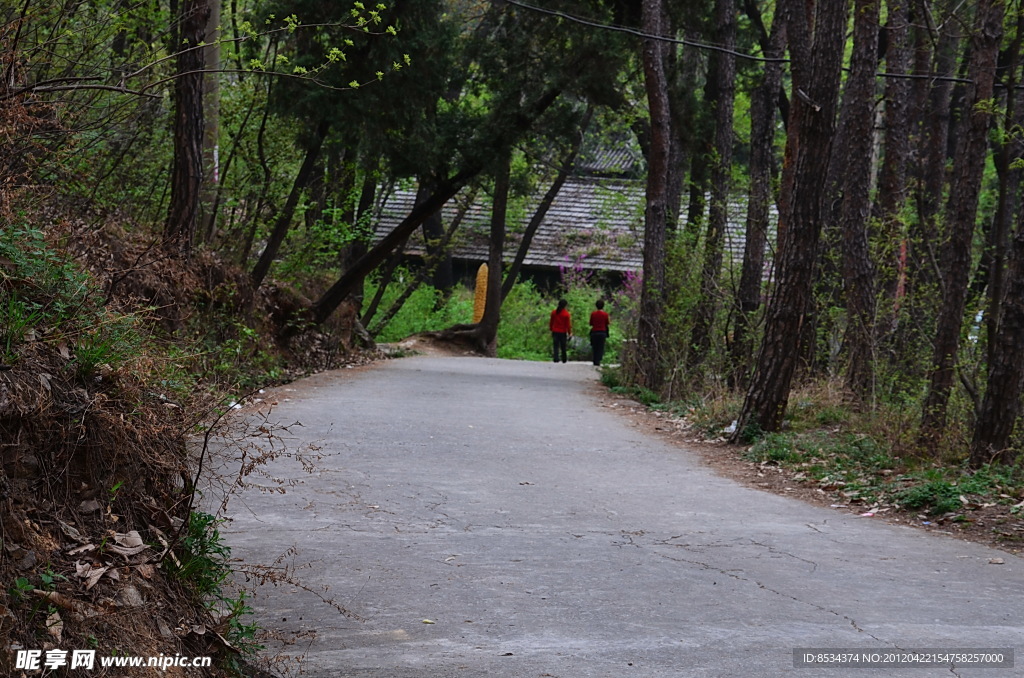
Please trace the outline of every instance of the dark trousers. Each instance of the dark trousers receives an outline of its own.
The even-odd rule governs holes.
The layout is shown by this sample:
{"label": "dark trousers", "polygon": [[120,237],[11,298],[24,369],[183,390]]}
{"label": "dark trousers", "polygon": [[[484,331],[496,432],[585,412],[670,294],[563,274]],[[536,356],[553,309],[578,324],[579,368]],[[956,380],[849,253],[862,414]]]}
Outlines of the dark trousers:
{"label": "dark trousers", "polygon": [[603,359],[605,348],[605,344],[608,337],[608,332],[604,331],[592,331],[590,334],[590,340],[592,349],[593,365],[600,365]]}
{"label": "dark trousers", "polygon": [[559,358],[563,363],[567,362],[567,333],[561,332],[552,332],[553,344],[553,362],[559,362]]}

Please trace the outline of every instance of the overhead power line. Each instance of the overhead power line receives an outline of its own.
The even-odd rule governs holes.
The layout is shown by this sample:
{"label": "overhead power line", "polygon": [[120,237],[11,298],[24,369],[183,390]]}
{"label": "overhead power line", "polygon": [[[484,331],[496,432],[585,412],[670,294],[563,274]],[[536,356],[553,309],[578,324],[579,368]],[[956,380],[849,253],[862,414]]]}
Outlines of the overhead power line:
{"label": "overhead power line", "polygon": [[[733,50],[719,46],[685,39],[646,33],[638,29],[604,23],[572,15],[562,11],[539,7],[516,0],[501,0],[507,4],[540,14],[557,17],[581,25],[602,30],[627,34],[642,38],[727,54],[751,61],[763,63],[790,63],[789,59],[758,56]],[[971,80],[966,78],[933,74],[907,74],[879,72],[876,77],[911,79],[921,79],[971,84]],[[996,82],[996,88],[1005,87],[1003,83]],[[1024,85],[1019,85],[1014,89],[1024,89]]]}
{"label": "overhead power line", "polygon": [[502,0],[508,4],[530,11],[560,18],[582,25],[603,30],[622,33],[653,40],[727,54],[740,58],[752,61],[766,63],[789,63],[789,59],[756,56],[715,45],[701,43],[681,38],[650,34],[637,29],[598,22],[579,17],[557,10],[552,10],[531,5],[515,0]]}

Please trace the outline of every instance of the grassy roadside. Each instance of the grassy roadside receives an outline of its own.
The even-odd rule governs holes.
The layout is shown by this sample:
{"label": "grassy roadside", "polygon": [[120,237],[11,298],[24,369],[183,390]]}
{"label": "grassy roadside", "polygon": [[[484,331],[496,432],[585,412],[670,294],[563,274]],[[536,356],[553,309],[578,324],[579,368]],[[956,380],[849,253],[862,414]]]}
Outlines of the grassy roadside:
{"label": "grassy roadside", "polygon": [[635,402],[656,419],[659,429],[672,431],[675,439],[703,446],[711,463],[737,479],[768,490],[800,497],[867,517],[881,517],[928,529],[941,530],[1017,553],[1024,553],[1024,468],[992,465],[970,470],[963,459],[935,459],[912,455],[913,412],[894,409],[859,414],[843,400],[841,390],[824,383],[806,387],[793,394],[791,412],[784,432],[758,435],[744,445],[730,445],[724,441],[742,405],[742,396],[730,392],[691,403],[664,403],[653,392],[620,385],[615,369],[604,369],[601,382],[613,393]]}

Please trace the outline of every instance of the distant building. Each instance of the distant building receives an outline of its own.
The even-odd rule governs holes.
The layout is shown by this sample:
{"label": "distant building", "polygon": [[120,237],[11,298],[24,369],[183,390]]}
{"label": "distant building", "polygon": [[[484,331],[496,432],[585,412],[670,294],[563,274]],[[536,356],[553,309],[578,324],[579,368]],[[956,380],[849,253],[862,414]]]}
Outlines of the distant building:
{"label": "distant building", "polygon": [[[555,199],[535,235],[523,264],[521,276],[532,279],[544,287],[558,283],[560,267],[576,267],[602,276],[608,284],[615,284],[626,271],[639,272],[643,269],[643,239],[645,183],[634,177],[635,159],[628,150],[602,154],[596,159],[583,159],[576,169],[586,175],[569,178]],[[471,279],[479,265],[487,260],[491,208],[489,199],[482,197],[469,206],[450,250],[456,276]],[[376,230],[378,240],[395,228],[412,210],[416,194],[415,188],[401,188],[385,196]],[[526,227],[542,197],[538,194],[510,212],[504,256],[507,264],[513,261]],[[725,261],[740,264],[744,249],[745,204],[735,203],[730,208],[729,227],[725,235]],[[425,251],[421,229],[406,244],[404,254],[413,262],[422,261]],[[442,223],[447,226],[458,212],[457,201],[452,201],[442,209]]]}

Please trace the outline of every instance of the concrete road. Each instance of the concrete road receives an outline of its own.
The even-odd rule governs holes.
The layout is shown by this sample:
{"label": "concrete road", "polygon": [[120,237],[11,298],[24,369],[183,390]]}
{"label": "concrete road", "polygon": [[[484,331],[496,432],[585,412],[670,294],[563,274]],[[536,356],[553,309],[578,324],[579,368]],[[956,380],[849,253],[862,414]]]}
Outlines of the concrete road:
{"label": "concrete road", "polygon": [[249,491],[234,499],[226,535],[237,557],[266,564],[294,546],[287,559],[307,585],[320,588],[360,619],[346,618],[311,594],[293,586],[262,587],[256,597],[258,621],[268,629],[302,638],[283,652],[300,657],[307,676],[377,678],[511,677],[822,676],[1024,676],[1024,655],[1015,667],[971,667],[795,668],[794,648],[850,649],[886,656],[906,649],[1024,649],[1024,559],[984,547],[825,509],[747,488],[717,476],[686,451],[636,431],[627,420],[596,402],[593,367],[466,358],[415,357],[387,362],[366,370],[323,374],[278,391],[274,420],[303,423],[286,437],[320,444],[322,458],[312,475],[282,460],[269,469],[278,478],[299,481],[284,494]]}

